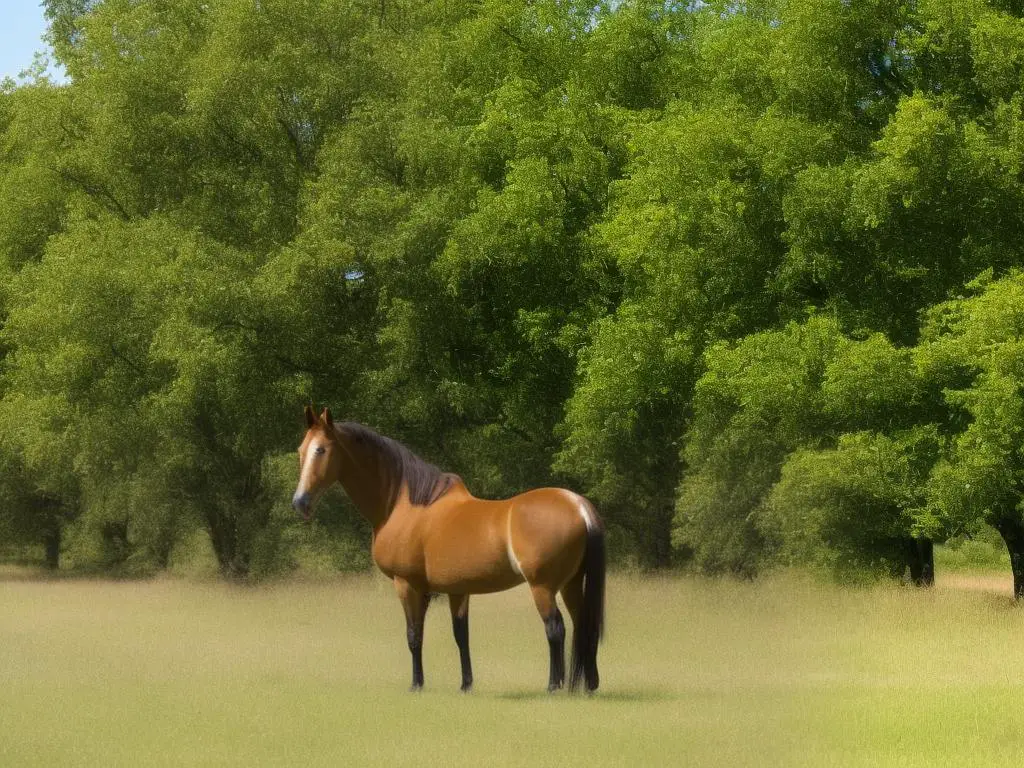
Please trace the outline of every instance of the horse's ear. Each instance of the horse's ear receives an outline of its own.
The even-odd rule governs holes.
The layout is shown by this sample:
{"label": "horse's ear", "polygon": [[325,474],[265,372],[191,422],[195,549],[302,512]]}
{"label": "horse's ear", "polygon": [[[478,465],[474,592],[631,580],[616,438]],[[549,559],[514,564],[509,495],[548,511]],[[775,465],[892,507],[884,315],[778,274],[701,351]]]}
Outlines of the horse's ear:
{"label": "horse's ear", "polygon": [[329,427],[333,425],[333,419],[329,408],[325,407],[323,410],[320,418],[323,424]]}
{"label": "horse's ear", "polygon": [[313,409],[311,405],[306,405],[304,409],[304,413],[305,421],[308,427],[313,427],[317,422],[317,418]]}

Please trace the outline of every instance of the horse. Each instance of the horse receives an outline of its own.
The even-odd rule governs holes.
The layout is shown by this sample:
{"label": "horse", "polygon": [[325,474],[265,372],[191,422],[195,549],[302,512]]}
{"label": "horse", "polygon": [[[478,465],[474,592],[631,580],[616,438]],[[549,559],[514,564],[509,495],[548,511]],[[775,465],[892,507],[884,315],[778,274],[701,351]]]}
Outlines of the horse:
{"label": "horse", "polygon": [[310,523],[317,498],[337,481],[373,529],[371,554],[376,565],[393,582],[405,614],[408,646],[412,657],[412,691],[420,690],[424,683],[422,652],[424,620],[431,595],[448,594],[454,635],[461,661],[461,691],[469,692],[473,684],[468,625],[469,595],[503,591],[526,582],[543,623],[550,653],[548,691],[562,689],[565,681],[565,624],[555,596],[559,593],[574,625],[569,691],[576,691],[584,679],[588,693],[598,689],[597,647],[603,632],[606,560],[604,526],[592,504],[580,495],[561,488],[538,488],[504,500],[484,500],[471,495],[459,476],[445,472],[422,459],[401,443],[354,422],[334,422],[328,407],[319,416],[307,405],[305,409],[306,434],[298,450],[300,478],[292,500],[295,511]]}

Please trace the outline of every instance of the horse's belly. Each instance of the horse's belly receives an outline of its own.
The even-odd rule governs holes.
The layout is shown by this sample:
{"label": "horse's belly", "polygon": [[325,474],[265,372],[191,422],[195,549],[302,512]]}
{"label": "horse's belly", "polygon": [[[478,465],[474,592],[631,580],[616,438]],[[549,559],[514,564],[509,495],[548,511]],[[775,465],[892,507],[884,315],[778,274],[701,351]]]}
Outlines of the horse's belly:
{"label": "horse's belly", "polygon": [[523,583],[524,578],[510,568],[469,567],[465,564],[452,564],[441,562],[428,565],[426,580],[429,591],[451,594],[480,594],[503,591]]}
{"label": "horse's belly", "polygon": [[438,530],[437,535],[427,537],[424,554],[425,577],[431,591],[455,594],[475,594],[505,590],[524,582],[523,577],[513,566],[508,555],[506,543],[500,527],[486,520],[469,518]]}

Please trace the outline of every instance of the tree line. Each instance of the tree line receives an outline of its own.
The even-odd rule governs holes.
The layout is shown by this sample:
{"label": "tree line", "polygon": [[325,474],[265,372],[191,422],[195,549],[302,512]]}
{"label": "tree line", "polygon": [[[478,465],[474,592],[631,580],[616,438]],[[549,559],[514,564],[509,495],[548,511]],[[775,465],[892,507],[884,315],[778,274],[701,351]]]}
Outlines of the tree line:
{"label": "tree line", "polygon": [[54,83],[40,67],[0,89],[0,544],[29,548],[56,568],[64,552],[103,568],[165,568],[180,542],[204,530],[223,573],[244,578],[286,567],[295,548],[320,535],[342,543],[337,564],[354,563],[368,533],[339,502],[316,532],[299,530],[287,507],[304,404],[314,401],[399,439],[490,497],[557,482],[587,493],[603,511],[615,557],[648,568],[687,563],[706,571],[752,574],[778,563],[811,564],[841,573],[890,573],[930,581],[932,544],[996,528],[1010,552],[1018,597],[1024,593],[1024,242],[1024,4],[1017,0],[754,0],[747,2],[477,0],[46,0],[50,44],[68,80]]}

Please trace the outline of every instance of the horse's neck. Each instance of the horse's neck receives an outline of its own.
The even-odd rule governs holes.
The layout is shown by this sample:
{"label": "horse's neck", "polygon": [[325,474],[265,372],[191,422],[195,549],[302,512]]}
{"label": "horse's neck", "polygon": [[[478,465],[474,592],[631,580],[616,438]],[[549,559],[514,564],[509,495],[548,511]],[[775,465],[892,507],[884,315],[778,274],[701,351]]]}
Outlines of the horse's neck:
{"label": "horse's neck", "polygon": [[365,450],[347,435],[341,428],[335,426],[338,440],[345,454],[340,473],[340,481],[346,492],[360,512],[375,529],[383,525],[392,511],[390,506],[395,495],[392,486],[397,480],[390,471],[382,471],[380,459],[374,452]]}

